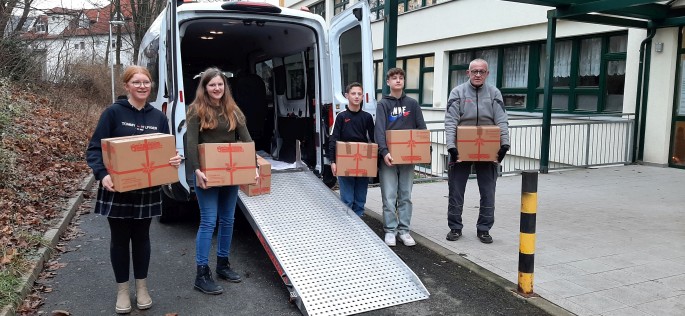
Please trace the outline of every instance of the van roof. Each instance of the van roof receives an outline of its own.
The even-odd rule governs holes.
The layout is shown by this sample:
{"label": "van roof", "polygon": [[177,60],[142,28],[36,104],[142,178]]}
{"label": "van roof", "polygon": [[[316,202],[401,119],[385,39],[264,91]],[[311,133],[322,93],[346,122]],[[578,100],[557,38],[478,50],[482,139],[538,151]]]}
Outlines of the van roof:
{"label": "van roof", "polygon": [[[262,14],[266,15],[287,16],[295,17],[299,18],[308,19],[318,20],[322,24],[326,24],[325,20],[319,15],[309,12],[283,7],[278,7],[281,9],[281,13],[265,13],[245,12],[248,14]],[[177,12],[186,11],[226,11],[221,7],[224,2],[192,2],[188,3],[184,3],[177,8]]]}

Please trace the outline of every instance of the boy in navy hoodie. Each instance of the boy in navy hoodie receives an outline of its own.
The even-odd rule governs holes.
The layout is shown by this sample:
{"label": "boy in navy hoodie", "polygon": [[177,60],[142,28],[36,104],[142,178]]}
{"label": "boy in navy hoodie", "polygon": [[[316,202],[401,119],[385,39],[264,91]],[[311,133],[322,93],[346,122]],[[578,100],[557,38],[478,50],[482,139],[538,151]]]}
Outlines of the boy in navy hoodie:
{"label": "boy in navy hoodie", "polygon": [[427,129],[420,106],[417,101],[405,95],[403,91],[405,72],[399,68],[393,68],[387,71],[386,81],[391,91],[390,95],[383,96],[382,100],[378,103],[376,119],[375,136],[379,149],[379,158],[383,160],[380,164],[379,175],[383,206],[383,216],[385,236],[385,243],[389,246],[395,246],[397,233],[402,242],[407,246],[414,246],[416,243],[409,233],[412,210],[411,194],[413,184],[414,164],[394,165],[392,156],[389,152],[386,140],[386,130]]}
{"label": "boy in navy hoodie", "polygon": [[[337,169],[335,161],[336,155],[336,141],[351,142],[374,142],[374,124],[372,115],[362,110],[363,92],[362,84],[354,82],[347,85],[345,95],[348,101],[346,111],[339,113],[336,119],[329,143],[329,159],[331,163],[332,174],[337,175]],[[369,180],[367,177],[359,177],[339,176],[338,179],[341,200],[355,212],[359,217],[363,216],[367,193]]]}

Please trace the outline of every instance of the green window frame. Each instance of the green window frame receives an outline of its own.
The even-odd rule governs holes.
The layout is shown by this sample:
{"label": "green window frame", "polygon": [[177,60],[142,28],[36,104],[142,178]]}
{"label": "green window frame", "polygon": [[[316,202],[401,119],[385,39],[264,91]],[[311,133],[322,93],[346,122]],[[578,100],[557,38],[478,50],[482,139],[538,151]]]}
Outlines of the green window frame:
{"label": "green window frame", "polygon": [[685,85],[685,27],[680,27],[678,41],[679,45],[676,72],[674,92],[672,123],[670,131],[670,140],[668,166],[685,170],[685,135],[682,130],[685,129],[685,112],[684,97],[685,93],[683,85]]}
{"label": "green window frame", "polygon": [[347,5],[349,4],[349,0],[334,0],[334,16],[338,15],[339,14],[345,10]]}
{"label": "green window frame", "polygon": [[[571,67],[561,70],[555,65],[555,74],[559,74],[552,89],[553,99],[553,113],[621,113],[624,93],[627,31],[556,39],[555,62],[563,64]],[[495,83],[502,93],[507,110],[518,111],[541,112],[544,96],[545,41],[530,42],[449,52],[448,83],[450,90],[456,85],[465,81],[468,62],[480,56],[480,52],[488,51],[492,52],[496,51],[496,58],[489,54],[490,72],[489,83]],[[509,87],[505,75],[512,72],[510,63],[527,59],[527,68],[522,68],[522,64],[515,65],[516,74],[527,71],[527,78],[517,78],[517,84]],[[513,53],[520,53],[516,58],[507,58]],[[584,77],[580,73],[588,73]]]}
{"label": "green window frame", "polygon": [[325,5],[325,1],[320,1],[308,6],[308,7],[311,13],[317,14],[321,16],[325,19],[326,18],[325,13],[326,13],[325,10],[326,6]]}
{"label": "green window frame", "polygon": [[[422,8],[428,6],[454,0],[397,0],[398,10],[398,14],[400,14]],[[392,1],[390,0],[369,0],[369,4],[371,13],[371,21],[381,19],[384,17],[384,5],[385,1]]]}
{"label": "green window frame", "polygon": [[[405,72],[405,84],[404,93],[408,96],[414,98],[423,107],[433,107],[435,95],[433,90],[434,84],[434,63],[435,59],[433,54],[425,55],[403,57],[396,60],[396,67],[403,69]],[[374,76],[376,84],[376,96],[379,101],[382,96],[382,90],[385,83],[385,73],[383,73],[383,60],[374,61]]]}

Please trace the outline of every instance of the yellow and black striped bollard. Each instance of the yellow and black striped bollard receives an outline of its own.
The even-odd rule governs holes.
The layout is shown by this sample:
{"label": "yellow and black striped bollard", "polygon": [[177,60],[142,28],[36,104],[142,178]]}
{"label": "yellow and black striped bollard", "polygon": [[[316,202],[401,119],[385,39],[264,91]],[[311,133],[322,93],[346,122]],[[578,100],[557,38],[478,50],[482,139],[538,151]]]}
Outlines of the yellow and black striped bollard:
{"label": "yellow and black striped bollard", "polygon": [[534,263],[537,202],[538,173],[531,171],[522,172],[521,214],[520,223],[520,242],[518,272],[518,293],[525,296],[533,295]]}

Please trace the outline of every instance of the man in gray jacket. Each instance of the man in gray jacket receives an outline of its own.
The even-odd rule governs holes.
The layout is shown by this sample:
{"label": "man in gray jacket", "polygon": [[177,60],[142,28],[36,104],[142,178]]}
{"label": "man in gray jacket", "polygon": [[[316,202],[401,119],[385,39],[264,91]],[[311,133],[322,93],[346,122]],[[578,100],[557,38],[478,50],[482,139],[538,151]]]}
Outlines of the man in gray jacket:
{"label": "man in gray jacket", "polygon": [[[448,212],[448,224],[450,231],[445,238],[450,241],[457,241],[462,234],[462,215],[466,185],[472,165],[475,167],[480,194],[480,207],[477,225],[477,235],[482,243],[492,243],[492,238],[489,233],[494,223],[495,197],[496,182],[498,175],[498,167],[509,149],[508,117],[504,107],[503,99],[500,91],[495,87],[484,82],[489,74],[487,61],[480,59],[476,59],[470,62],[468,73],[469,81],[456,87],[451,91],[447,104],[447,108],[445,116],[445,132],[447,149],[449,153],[448,185],[449,189]],[[471,162],[461,162],[456,146],[457,136],[457,126],[477,126],[479,125],[497,125],[500,129],[500,149],[498,153],[497,161]]]}

